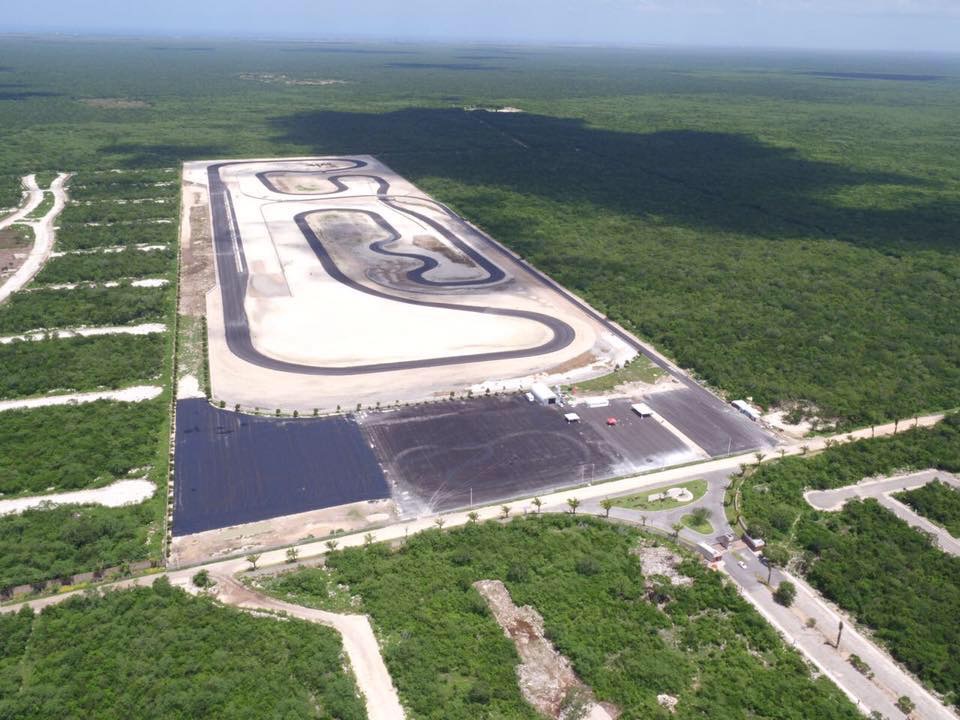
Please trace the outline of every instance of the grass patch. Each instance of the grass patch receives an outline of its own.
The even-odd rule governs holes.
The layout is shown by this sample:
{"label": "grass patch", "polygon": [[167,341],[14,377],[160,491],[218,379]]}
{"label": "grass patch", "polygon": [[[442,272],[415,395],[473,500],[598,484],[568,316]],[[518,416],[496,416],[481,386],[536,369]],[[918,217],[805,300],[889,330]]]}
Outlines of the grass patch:
{"label": "grass patch", "polygon": [[15,293],[0,309],[0,333],[10,334],[36,330],[90,326],[104,326],[125,325],[161,321],[166,318],[171,292],[169,287],[140,287],[120,286],[112,288],[77,288],[70,290],[57,290],[39,289],[34,291]]}
{"label": "grass patch", "polygon": [[935,481],[914,490],[896,494],[895,497],[909,506],[921,515],[947,530],[954,537],[960,539],[960,492],[954,486]]}
{"label": "grass patch", "polygon": [[609,374],[569,386],[568,389],[578,394],[605,393],[613,390],[617,387],[628,383],[639,382],[651,384],[664,375],[662,370],[643,355],[638,355],[635,359],[623,367]]}
{"label": "grass patch", "polygon": [[709,520],[693,514],[687,514],[682,516],[681,523],[685,526],[701,534],[707,535],[713,533],[713,526]]}
{"label": "grass patch", "polygon": [[36,277],[34,282],[41,284],[84,282],[102,282],[128,278],[161,277],[169,277],[174,269],[176,258],[176,251],[169,247],[162,250],[143,251],[129,247],[120,252],[79,254],[69,254],[50,259]]}
{"label": "grass patch", "polygon": [[164,350],[168,344],[163,334],[139,335],[112,335],[14,342],[0,345],[0,398],[25,397],[49,392],[88,391],[103,389],[115,389],[139,383],[158,382],[165,364]]}
{"label": "grass patch", "polygon": [[160,578],[151,587],[70,599],[39,614],[28,612],[0,616],[0,655],[4,692],[0,694],[0,716],[14,718],[95,717],[107,720],[126,718],[217,718],[223,720],[257,718],[360,720],[367,717],[352,676],[343,667],[341,640],[334,630],[300,620],[258,617],[202,597],[193,597]]}
{"label": "grass patch", "polygon": [[[700,479],[687,482],[660,486],[646,490],[637,494],[612,499],[615,506],[629,509],[656,512],[654,511],[668,510],[687,505],[703,497],[707,490],[707,481]],[[682,502],[670,499],[650,501],[648,496],[663,492],[674,487],[687,489],[693,496],[693,500]]]}
{"label": "grass patch", "polygon": [[[808,667],[719,574],[708,572],[699,561],[684,553],[680,570],[695,580],[688,588],[645,580],[634,550],[644,536],[636,529],[568,515],[520,517],[504,525],[492,521],[443,532],[432,530],[413,535],[399,551],[383,545],[347,549],[327,555],[331,576],[316,589],[321,603],[331,581],[343,585],[362,598],[362,611],[370,614],[383,646],[385,659],[405,705],[419,720],[473,720],[477,718],[537,719],[537,715],[520,696],[515,669],[518,655],[471,584],[478,579],[503,579],[517,605],[531,604],[543,616],[548,637],[600,699],[619,705],[625,718],[664,716],[656,698],[659,693],[675,694],[684,717],[739,717],[747,706],[756,717],[857,718],[857,711],[827,679],[812,679]],[[309,587],[286,595],[299,602],[315,598]],[[660,599],[660,605],[648,601],[648,591]]]}
{"label": "grass patch", "polygon": [[52,209],[55,203],[55,199],[52,192],[44,192],[42,200],[36,208],[27,215],[27,220],[39,220],[46,216]]}
{"label": "grass patch", "polygon": [[205,339],[206,331],[205,317],[180,315],[178,319],[179,335],[177,348],[178,354],[178,380],[187,375],[193,375],[198,381],[201,388],[209,387]]}

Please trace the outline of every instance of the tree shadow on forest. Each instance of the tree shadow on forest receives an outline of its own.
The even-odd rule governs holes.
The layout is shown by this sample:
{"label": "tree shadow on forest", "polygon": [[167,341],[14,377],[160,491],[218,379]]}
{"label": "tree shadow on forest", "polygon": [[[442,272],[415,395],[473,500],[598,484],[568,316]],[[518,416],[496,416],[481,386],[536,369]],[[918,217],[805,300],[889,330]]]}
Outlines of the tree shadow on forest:
{"label": "tree shadow on forest", "polygon": [[99,147],[98,153],[127,156],[118,161],[119,166],[132,169],[147,168],[169,165],[178,165],[184,161],[197,160],[210,160],[228,156],[232,152],[227,146],[214,144],[186,144],[160,143],[154,144],[122,143]]}
{"label": "tree shadow on forest", "polygon": [[299,113],[270,119],[282,142],[309,148],[315,154],[375,154],[410,178],[431,176],[540,196],[557,202],[587,202],[622,214],[659,217],[668,222],[700,230],[719,231],[776,238],[827,237],[892,253],[921,249],[956,250],[960,202],[944,200],[888,209],[839,206],[826,199],[831,193],[860,186],[886,186],[887,197],[907,186],[917,190],[938,190],[938,184],[896,173],[858,171],[832,163],[806,159],[791,149],[764,144],[746,135],[688,130],[633,133],[587,127],[581,120],[517,113],[470,112],[454,109],[410,109],[380,114],[321,111]]}

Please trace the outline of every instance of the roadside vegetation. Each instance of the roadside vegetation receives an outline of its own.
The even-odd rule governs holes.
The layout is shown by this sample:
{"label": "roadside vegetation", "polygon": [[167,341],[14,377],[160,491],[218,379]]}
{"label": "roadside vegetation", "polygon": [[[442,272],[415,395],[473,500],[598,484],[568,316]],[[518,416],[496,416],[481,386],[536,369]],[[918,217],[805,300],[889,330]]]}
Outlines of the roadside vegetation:
{"label": "roadside vegetation", "polygon": [[341,640],[335,631],[300,620],[259,617],[219,604],[207,597],[192,597],[163,579],[157,579],[154,586],[74,598],[36,614],[26,611],[0,618],[0,717],[38,719],[93,716],[102,720],[198,718],[238,719],[271,718],[326,720],[361,720],[367,716],[352,676],[345,670]]}
{"label": "roadside vegetation", "polygon": [[913,508],[916,512],[944,528],[954,537],[960,539],[960,491],[951,485],[937,481],[934,481],[920,488],[895,495],[897,499]]}
{"label": "roadside vegetation", "polygon": [[103,389],[115,389],[139,383],[158,382],[165,364],[164,351],[168,341],[163,333],[143,335],[111,335],[41,340],[14,341],[8,344],[0,344],[0,400],[55,392],[82,392]]}
{"label": "roadside vegetation", "polygon": [[124,251],[107,253],[97,252],[64,255],[50,259],[34,279],[37,284],[111,281],[129,278],[153,278],[170,276],[174,268],[176,253],[172,247],[147,251],[142,251],[129,246]]}
{"label": "roadside vegetation", "polygon": [[946,554],[932,545],[928,537],[897,518],[873,500],[848,502],[841,512],[817,512],[803,500],[803,491],[810,489],[829,489],[856,483],[868,477],[880,476],[913,469],[937,468],[953,472],[960,470],[960,416],[953,414],[932,429],[912,429],[891,437],[864,440],[832,447],[810,458],[790,457],[748,470],[742,486],[744,514],[750,533],[783,546],[793,555],[793,567],[806,576],[813,586],[871,629],[873,636],[927,685],[943,694],[949,704],[960,703],[960,667],[952,656],[960,641],[960,559]]}
{"label": "roadside vegetation", "polygon": [[87,326],[111,326],[163,321],[169,313],[171,292],[169,287],[132,287],[128,285],[109,288],[97,287],[93,288],[81,287],[63,290],[39,289],[16,293],[0,307],[0,333],[12,334],[30,331]]}
{"label": "roadside vegetation", "polygon": [[152,223],[139,225],[123,224],[94,226],[62,224],[57,234],[57,248],[62,251],[77,250],[86,250],[106,247],[140,245],[167,245],[175,239],[176,225]]}
{"label": "roadside vegetation", "polygon": [[[326,557],[330,575],[325,582],[315,569],[279,579],[273,587],[281,598],[306,604],[324,605],[332,589],[360,597],[359,609],[371,615],[401,699],[417,720],[473,720],[477,718],[538,718],[521,697],[515,670],[518,655],[471,583],[483,579],[502,579],[517,605],[532,605],[544,618],[547,637],[571,660],[578,675],[597,695],[623,709],[622,720],[676,717],[857,718],[857,710],[824,678],[813,680],[807,666],[719,574],[707,571],[698,560],[684,554],[678,570],[694,580],[690,586],[673,585],[663,578],[644,578],[635,552],[642,542],[658,542],[633,529],[592,518],[567,515],[542,515],[516,519],[508,523],[475,523],[448,531],[432,530],[415,535],[396,551],[381,545],[335,551]],[[674,717],[659,705],[656,695],[666,693],[679,699]]]}

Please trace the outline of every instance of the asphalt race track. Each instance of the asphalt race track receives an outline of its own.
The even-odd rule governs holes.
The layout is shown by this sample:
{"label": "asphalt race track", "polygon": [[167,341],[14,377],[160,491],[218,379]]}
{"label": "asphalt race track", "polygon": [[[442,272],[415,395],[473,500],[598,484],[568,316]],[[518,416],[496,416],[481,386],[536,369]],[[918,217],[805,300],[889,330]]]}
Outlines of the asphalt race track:
{"label": "asphalt race track", "polygon": [[244,415],[214,408],[205,398],[178,400],[176,436],[174,535],[182,535],[366,500],[390,498],[386,481],[374,455],[356,422],[350,417],[303,418],[294,420]]}
{"label": "asphalt race track", "polygon": [[[536,312],[426,301],[396,296],[358,284],[340,270],[306,220],[314,211],[298,214],[295,221],[327,273],[333,278],[357,291],[394,302],[460,311],[521,318],[541,323],[551,330],[552,338],[540,346],[524,349],[340,367],[324,367],[284,361],[266,356],[253,346],[244,304],[248,275],[239,228],[230,195],[220,176],[221,167],[248,163],[237,161],[210,165],[207,170],[217,273],[222,297],[227,345],[232,353],[246,362],[273,370],[311,375],[342,376],[530,357],[562,350],[573,342],[576,331],[561,320]],[[422,275],[437,264],[432,258],[417,255],[423,266],[407,274],[410,281],[423,285],[451,287],[495,282],[503,277],[503,271],[475,252],[452,233],[425,216],[391,202],[387,180],[374,176],[361,176],[378,181],[378,198],[392,208],[426,222],[487,269],[489,277],[479,281],[441,283],[424,280]],[[329,178],[342,192],[346,187],[338,178],[352,176],[348,171],[331,171]],[[399,237],[395,230],[382,218],[375,216],[374,220],[387,231]],[[259,178],[269,189],[273,185],[264,177]]]}

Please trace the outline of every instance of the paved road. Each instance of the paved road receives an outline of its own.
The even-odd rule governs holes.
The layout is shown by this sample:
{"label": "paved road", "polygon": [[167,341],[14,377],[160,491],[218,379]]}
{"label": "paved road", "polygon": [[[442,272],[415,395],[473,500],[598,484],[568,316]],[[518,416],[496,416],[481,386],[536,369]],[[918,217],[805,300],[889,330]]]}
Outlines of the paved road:
{"label": "paved road", "polygon": [[823,491],[812,491],[805,493],[804,497],[815,509],[826,511],[839,511],[847,501],[854,498],[875,498],[883,506],[910,525],[919,528],[935,537],[938,547],[945,552],[960,557],[960,539],[953,537],[948,531],[915,512],[912,508],[896,499],[891,495],[907,490],[912,490],[923,486],[935,480],[951,485],[960,490],[960,481],[952,474],[937,470],[926,470],[920,472],[878,480],[871,480],[840,488]]}
{"label": "paved road", "polygon": [[[65,184],[71,175],[61,172],[49,187],[54,196],[54,204],[44,217],[37,221],[26,222],[32,227],[34,234],[34,244],[24,263],[0,287],[0,302],[29,283],[45,263],[53,249],[55,234],[53,223],[65,206],[67,199]],[[34,175],[30,175],[23,179],[30,192],[30,199],[25,206],[0,223],[0,229],[24,217],[40,204],[36,200],[37,194],[42,202],[43,192],[37,188]]]}
{"label": "paved road", "polygon": [[[227,346],[236,356],[251,364],[279,371],[311,375],[342,376],[453,365],[475,362],[522,358],[552,353],[567,347],[575,338],[575,330],[561,320],[537,312],[417,300],[394,295],[358,283],[341,271],[306,219],[312,212],[298,214],[294,220],[327,273],[334,279],[359,292],[404,304],[527,319],[545,325],[552,333],[551,339],[534,348],[342,367],[325,367],[282,361],[262,354],[253,346],[244,304],[249,273],[243,251],[243,245],[230,193],[221,179],[220,171],[224,167],[249,164],[243,161],[212,164],[207,169],[217,275],[223,303]],[[393,209],[413,215],[430,224],[439,232],[461,246],[465,245],[452,233],[430,219],[394,204]],[[381,183],[377,198],[389,204],[389,182],[369,175]],[[378,224],[397,238],[400,234],[376,213],[370,213]],[[414,272],[409,277],[413,282],[436,285],[441,283],[426,283]],[[420,256],[425,264],[433,262],[429,257]],[[491,264],[486,263],[495,271],[503,272]],[[330,175],[331,182],[338,176]]]}

